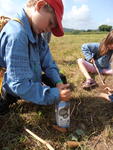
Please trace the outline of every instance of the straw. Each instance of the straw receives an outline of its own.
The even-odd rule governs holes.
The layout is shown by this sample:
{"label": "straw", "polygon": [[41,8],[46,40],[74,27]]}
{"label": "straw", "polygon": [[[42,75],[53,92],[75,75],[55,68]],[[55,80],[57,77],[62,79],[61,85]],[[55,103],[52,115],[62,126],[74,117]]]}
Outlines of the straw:
{"label": "straw", "polygon": [[94,58],[93,60],[93,64],[99,76],[101,82],[104,87],[105,85],[105,84],[102,78],[98,68],[97,68]]}

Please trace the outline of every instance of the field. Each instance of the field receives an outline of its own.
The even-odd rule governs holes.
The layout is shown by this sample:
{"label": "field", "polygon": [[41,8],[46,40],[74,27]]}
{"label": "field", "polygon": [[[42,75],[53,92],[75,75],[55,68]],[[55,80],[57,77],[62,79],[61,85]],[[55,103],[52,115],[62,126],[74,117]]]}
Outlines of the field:
{"label": "field", "polygon": [[[82,34],[80,35],[66,35],[62,38],[58,38],[52,37],[50,45],[52,52],[52,54],[60,69],[60,71],[66,75],[71,87],[73,97],[71,101],[71,125],[67,133],[62,133],[54,129],[52,126],[55,123],[54,105],[50,106],[40,106],[30,103],[24,101],[20,101],[12,106],[9,113],[3,116],[0,116],[0,150],[47,150],[47,147],[42,144],[28,134],[24,129],[25,127],[29,129],[37,135],[43,139],[48,142],[53,146],[55,150],[113,150],[113,104],[103,99],[98,97],[99,93],[103,91],[103,88],[98,76],[99,75],[92,75],[98,83],[98,87],[90,91],[86,91],[81,88],[81,83],[83,82],[84,78],[80,71],[79,72],[78,66],[76,60],[83,56],[81,52],[81,46],[83,43],[94,42],[98,42],[106,36],[106,34]],[[75,148],[69,148],[65,146],[65,142],[71,140],[75,141],[80,142],[79,147]],[[112,87],[112,80],[113,82],[112,76],[102,76],[106,84]]]}

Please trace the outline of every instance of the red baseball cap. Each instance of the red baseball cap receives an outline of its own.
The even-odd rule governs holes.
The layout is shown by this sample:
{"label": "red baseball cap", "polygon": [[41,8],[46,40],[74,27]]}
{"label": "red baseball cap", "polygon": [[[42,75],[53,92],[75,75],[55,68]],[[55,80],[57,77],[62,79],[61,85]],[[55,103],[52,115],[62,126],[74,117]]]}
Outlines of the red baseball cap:
{"label": "red baseball cap", "polygon": [[62,20],[64,11],[64,7],[62,1],[63,0],[44,0],[54,9],[57,21],[58,25],[57,27],[52,29],[52,32],[55,36],[60,37],[58,36],[63,36],[64,34],[62,23]]}

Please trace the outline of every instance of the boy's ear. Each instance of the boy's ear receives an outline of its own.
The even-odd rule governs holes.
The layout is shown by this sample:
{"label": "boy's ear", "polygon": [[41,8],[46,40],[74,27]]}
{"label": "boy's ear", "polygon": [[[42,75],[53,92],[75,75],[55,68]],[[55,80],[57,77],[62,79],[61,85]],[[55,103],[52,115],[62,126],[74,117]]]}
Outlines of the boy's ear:
{"label": "boy's ear", "polygon": [[39,0],[39,2],[38,0],[35,6],[35,9],[38,11],[47,4],[47,2],[43,0]]}

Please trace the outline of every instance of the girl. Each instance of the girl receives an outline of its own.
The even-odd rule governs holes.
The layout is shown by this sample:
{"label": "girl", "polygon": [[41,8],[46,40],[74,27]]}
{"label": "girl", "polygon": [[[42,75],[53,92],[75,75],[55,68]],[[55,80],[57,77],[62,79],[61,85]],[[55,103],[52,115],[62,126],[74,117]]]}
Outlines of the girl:
{"label": "girl", "polygon": [[82,47],[82,51],[85,57],[85,60],[81,58],[80,58],[77,60],[80,70],[83,74],[85,76],[86,80],[83,84],[83,86],[82,84],[83,89],[88,89],[96,86],[97,84],[95,80],[91,78],[90,73],[89,75],[89,71],[91,73],[95,73],[97,72],[95,67],[93,63],[95,63],[100,73],[103,74],[111,75],[113,74],[113,70],[110,67],[110,59],[112,55],[113,51],[113,31],[112,31],[105,37],[107,38],[103,39],[101,43],[91,43],[83,44]]}

